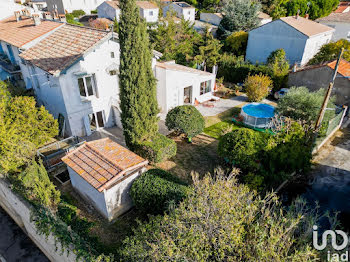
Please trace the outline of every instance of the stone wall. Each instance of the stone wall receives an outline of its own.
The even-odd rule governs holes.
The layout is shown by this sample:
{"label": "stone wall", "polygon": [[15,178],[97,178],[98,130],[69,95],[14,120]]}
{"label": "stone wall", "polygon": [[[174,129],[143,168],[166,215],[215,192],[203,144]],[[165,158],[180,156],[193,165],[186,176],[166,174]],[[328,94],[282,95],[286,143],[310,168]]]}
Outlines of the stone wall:
{"label": "stone wall", "polygon": [[38,234],[34,223],[30,221],[30,205],[26,202],[19,196],[11,190],[10,185],[4,178],[0,178],[0,204],[1,206],[23,230],[48,258],[50,261],[65,262],[71,262],[76,261],[76,256],[73,251],[69,251],[69,255],[66,250],[61,255],[62,251],[59,244],[57,244],[57,251],[56,248],[55,241],[53,236],[51,234],[47,239],[45,235]]}

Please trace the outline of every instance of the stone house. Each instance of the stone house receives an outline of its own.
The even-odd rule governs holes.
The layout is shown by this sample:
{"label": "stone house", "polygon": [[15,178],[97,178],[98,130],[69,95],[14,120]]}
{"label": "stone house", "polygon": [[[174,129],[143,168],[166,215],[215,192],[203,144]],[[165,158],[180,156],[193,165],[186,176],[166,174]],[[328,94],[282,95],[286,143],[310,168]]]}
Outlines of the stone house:
{"label": "stone house", "polygon": [[[316,91],[322,88],[328,88],[329,84],[332,79],[334,72],[336,61],[332,61],[324,64],[308,66],[295,71],[289,74],[288,84],[290,87],[295,86],[303,86],[307,87],[311,91]],[[346,105],[350,106],[350,63],[345,60],[341,60],[338,69],[338,74],[335,80],[334,87],[331,95],[336,95],[336,103],[340,105]]]}
{"label": "stone house", "polygon": [[173,11],[175,14],[177,18],[178,16],[178,18],[190,21],[195,21],[195,8],[187,3],[185,2],[171,2],[170,4],[166,5],[163,9],[163,16],[166,17],[168,12],[172,13]]}
{"label": "stone house", "polygon": [[[105,1],[97,7],[98,15],[98,17],[103,18],[107,18],[111,20],[115,20],[119,21],[121,13],[121,11],[119,7],[119,1]],[[157,5],[151,2],[147,1],[136,1],[136,5],[139,7],[140,13],[140,17],[145,19],[147,21],[145,22],[153,23],[158,21],[159,13],[159,9]]]}
{"label": "stone house", "polygon": [[129,192],[132,184],[135,179],[145,171],[148,161],[142,158],[131,151],[107,138],[85,143],[62,158],[62,161],[67,165],[70,178],[73,187],[88,203],[92,204],[101,215],[110,221],[129,210],[133,205]]}
{"label": "stone house", "polygon": [[335,29],[332,40],[337,41],[341,39],[345,39],[349,41],[350,41],[350,2],[340,2],[340,3],[337,9],[329,15],[329,16],[317,19],[316,21],[327,26],[331,27]]}
{"label": "stone house", "polygon": [[291,65],[297,64],[300,65],[304,65],[320,50],[321,46],[330,42],[334,31],[334,29],[299,16],[292,16],[288,17],[284,17],[273,21],[254,29],[249,32],[248,42],[246,54],[246,60],[247,60],[253,63],[265,63],[269,55],[274,51],[281,48],[285,50],[287,59]]}

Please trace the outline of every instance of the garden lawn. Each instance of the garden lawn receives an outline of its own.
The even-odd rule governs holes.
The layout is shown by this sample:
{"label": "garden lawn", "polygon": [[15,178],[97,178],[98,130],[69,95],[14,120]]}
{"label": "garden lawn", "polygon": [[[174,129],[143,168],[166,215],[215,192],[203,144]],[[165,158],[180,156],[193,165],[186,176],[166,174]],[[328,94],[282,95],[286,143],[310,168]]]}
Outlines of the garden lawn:
{"label": "garden lawn", "polygon": [[232,120],[227,120],[215,124],[205,128],[204,131],[205,134],[212,137],[216,139],[219,139],[223,134],[223,132],[232,131],[235,129],[241,128],[232,122]]}

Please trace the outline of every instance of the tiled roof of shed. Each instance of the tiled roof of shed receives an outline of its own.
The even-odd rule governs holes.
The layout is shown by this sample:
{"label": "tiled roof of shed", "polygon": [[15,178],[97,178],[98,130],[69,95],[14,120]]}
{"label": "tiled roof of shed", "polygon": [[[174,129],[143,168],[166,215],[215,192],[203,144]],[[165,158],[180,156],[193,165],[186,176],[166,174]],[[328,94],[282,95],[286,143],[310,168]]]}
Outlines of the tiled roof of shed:
{"label": "tiled roof of shed", "polygon": [[136,5],[141,8],[144,9],[157,9],[158,7],[157,5],[151,2],[147,1],[136,1]]}
{"label": "tiled roof of shed", "polygon": [[4,41],[12,45],[17,47],[21,47],[30,42],[63,25],[62,23],[51,21],[42,20],[40,25],[35,26],[32,18],[28,17],[22,16],[20,21],[19,19],[18,23],[14,15],[10,17],[0,21],[0,40]]}
{"label": "tiled roof of shed", "polygon": [[347,10],[350,6],[350,2],[340,2],[337,9],[333,12],[336,13],[342,13]]}
{"label": "tiled roof of shed", "polygon": [[284,17],[280,18],[280,20],[286,23],[305,35],[310,37],[316,35],[323,33],[329,32],[330,31],[334,31],[334,29],[330,27],[323,25],[308,19],[299,16],[299,17],[294,16],[290,16],[288,17]]}
{"label": "tiled roof of shed", "polygon": [[28,61],[34,65],[53,75],[57,76],[65,69],[71,65],[85,53],[110,34],[108,31],[99,30],[91,28],[66,24],[60,28],[31,48],[22,53],[20,57]]}
{"label": "tiled roof of shed", "polygon": [[169,61],[165,62],[157,62],[156,65],[157,67],[169,70],[178,71],[184,72],[197,74],[204,75],[213,75],[212,73],[203,71],[196,69],[192,68],[177,64],[173,61]]}
{"label": "tiled roof of shed", "polygon": [[119,180],[128,172],[147,165],[148,161],[139,156],[108,138],[85,143],[61,159],[65,163],[92,186],[100,192],[108,188],[113,185]]}

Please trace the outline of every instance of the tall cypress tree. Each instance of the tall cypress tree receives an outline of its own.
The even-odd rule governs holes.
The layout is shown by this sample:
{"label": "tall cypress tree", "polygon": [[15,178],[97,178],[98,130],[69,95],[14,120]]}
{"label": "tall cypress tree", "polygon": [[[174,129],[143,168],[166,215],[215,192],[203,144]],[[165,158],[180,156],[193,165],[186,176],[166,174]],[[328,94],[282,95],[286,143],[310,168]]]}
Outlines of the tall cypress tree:
{"label": "tall cypress tree", "polygon": [[131,149],[135,149],[135,145],[151,139],[158,133],[158,119],[157,115],[159,111],[156,96],[156,80],[153,74],[152,65],[152,53],[147,32],[147,28],[145,22],[140,18],[138,9],[134,0],[120,0],[120,4],[121,14],[119,31],[120,49],[121,54],[120,59],[120,97],[122,114],[121,115],[125,138],[127,146]]}

